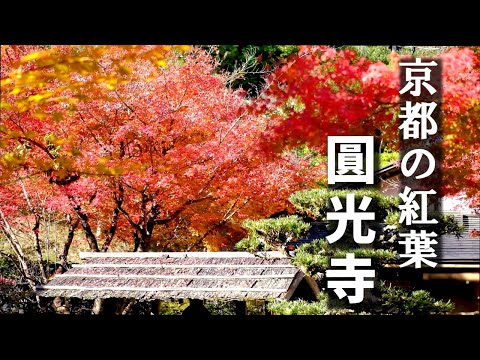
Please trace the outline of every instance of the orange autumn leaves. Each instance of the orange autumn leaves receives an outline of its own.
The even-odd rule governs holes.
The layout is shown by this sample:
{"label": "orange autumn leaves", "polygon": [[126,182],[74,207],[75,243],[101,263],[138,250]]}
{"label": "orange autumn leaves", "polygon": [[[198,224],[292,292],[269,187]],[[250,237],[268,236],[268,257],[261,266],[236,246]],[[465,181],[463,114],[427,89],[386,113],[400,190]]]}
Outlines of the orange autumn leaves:
{"label": "orange autumn leaves", "polygon": [[[40,190],[49,197],[49,209],[61,218],[68,214],[80,217],[93,251],[108,243],[112,230],[116,239],[133,243],[138,250],[225,248],[241,236],[240,221],[247,217],[265,217],[288,206],[286,200],[292,192],[313,184],[318,173],[308,162],[288,154],[269,159],[255,150],[265,128],[264,120],[247,113],[243,93],[226,88],[223,76],[215,75],[211,59],[204,52],[196,50],[180,53],[179,49],[159,47],[54,47],[35,53],[22,62],[22,54],[9,64],[11,71],[2,73],[3,89],[10,89],[2,100],[9,104],[3,107],[1,128],[2,190],[6,197],[15,195],[19,179],[28,178],[29,192]],[[26,72],[35,77],[29,81]],[[24,204],[18,204],[19,214]]]}
{"label": "orange autumn leaves", "polygon": [[[242,236],[241,219],[268,217],[288,207],[287,197],[292,193],[315,185],[315,181],[323,177],[322,168],[285,150],[307,142],[322,154],[328,135],[368,135],[380,128],[385,144],[394,149],[398,136],[398,59],[392,58],[390,66],[360,58],[351,50],[340,51],[324,46],[306,46],[270,75],[267,87],[260,97],[246,100],[243,93],[226,88],[224,75],[215,74],[211,58],[201,50],[180,46],[1,46],[0,190],[3,201],[0,206],[9,217],[22,216],[29,210],[19,195],[19,180],[23,182],[38,207],[59,218],[69,215],[85,218],[84,231],[88,225],[100,248],[109,239],[134,243],[138,249],[226,249]],[[444,64],[444,191],[452,194],[460,189],[480,203],[478,184],[479,150],[479,55],[468,49],[453,49],[441,56]]]}

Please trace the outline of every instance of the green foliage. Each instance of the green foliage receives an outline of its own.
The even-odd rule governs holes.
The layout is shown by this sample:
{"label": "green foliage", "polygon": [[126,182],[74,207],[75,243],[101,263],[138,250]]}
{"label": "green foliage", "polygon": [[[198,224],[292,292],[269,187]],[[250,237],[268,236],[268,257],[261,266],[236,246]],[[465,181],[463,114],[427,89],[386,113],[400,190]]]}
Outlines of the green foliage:
{"label": "green foliage", "polygon": [[292,150],[299,158],[304,158],[309,160],[312,166],[316,166],[322,163],[325,164],[327,163],[327,157],[318,153],[318,152],[304,144]]}
{"label": "green foliage", "polygon": [[[364,57],[370,60],[375,61],[380,61],[386,64],[390,64],[390,55],[392,51],[388,46],[344,46],[343,48],[349,48],[355,50],[357,53],[358,57]],[[436,47],[414,46],[403,46],[398,50],[398,54],[401,55],[413,56],[418,58],[421,57],[435,57],[444,52],[449,48],[447,47]]]}
{"label": "green foliage", "polygon": [[186,302],[181,303],[178,301],[163,301],[159,303],[159,314],[162,315],[181,315],[182,313],[189,304]]}
{"label": "green foliage", "polygon": [[356,258],[372,258],[372,267],[378,268],[391,261],[395,258],[396,252],[382,249],[364,248],[346,249],[336,244],[330,244],[325,240],[316,240],[312,242],[301,246],[296,250],[291,262],[297,266],[301,267],[304,272],[309,275],[312,275],[325,272],[330,266],[330,258],[345,258],[347,253],[354,253]]}
{"label": "green foliage", "polygon": [[251,300],[246,300],[246,311],[247,315],[265,315],[267,307],[267,303],[263,300],[255,299],[249,299]]}
{"label": "green foliage", "polygon": [[277,240],[283,236],[289,237],[287,236],[297,237],[301,234],[310,229],[310,225],[302,221],[301,217],[295,215],[285,217],[256,220],[248,220],[244,221],[243,225],[250,233],[254,233],[260,236],[266,237],[270,240],[273,241]]}
{"label": "green foliage", "polygon": [[331,192],[327,189],[323,188],[321,189],[313,189],[300,191],[293,194],[289,197],[289,201],[293,204],[298,213],[307,217],[317,220],[326,220],[326,214]]}
{"label": "green foliage", "polygon": [[234,302],[230,301],[222,300],[214,300],[210,301],[208,300],[203,302],[206,309],[210,312],[211,315],[235,315],[236,311]]}
{"label": "green foliage", "polygon": [[436,217],[439,222],[438,226],[442,229],[438,230],[440,235],[447,234],[451,234],[460,237],[461,235],[465,230],[464,225],[460,225],[455,219],[452,215],[446,214],[439,214],[441,215]]}
{"label": "green foliage", "polygon": [[389,62],[389,57],[391,50],[386,46],[348,46],[357,52],[358,57],[364,57],[370,60],[375,61],[380,61],[386,64],[390,63]]}
{"label": "green foliage", "polygon": [[4,276],[6,277],[10,275],[12,271],[12,268],[14,265],[11,260],[3,256],[0,256],[0,276]]}
{"label": "green foliage", "polygon": [[272,70],[279,61],[298,51],[298,47],[291,45],[221,45],[217,47],[205,46],[203,47],[211,51],[212,55],[219,63],[217,70],[218,72],[237,73],[230,85],[234,88],[242,88],[251,96],[256,96],[265,83],[265,75]]}
{"label": "green foliage", "polygon": [[387,287],[384,283],[380,283],[380,287],[382,291],[382,306],[387,313],[407,315],[421,315],[446,314],[454,310],[454,304],[449,301],[446,302],[434,299],[427,290],[415,290],[410,292],[404,289],[396,287]]}
{"label": "green foliage", "polygon": [[340,301],[332,295],[325,291],[320,294],[316,302],[309,302],[302,300],[287,301],[279,300],[272,302],[267,305],[267,309],[275,315],[323,315],[368,314],[373,310],[374,313],[408,315],[423,315],[446,314],[454,311],[454,304],[449,301],[435,300],[428,291],[420,290],[408,291],[398,287],[385,286],[384,282],[379,282],[375,290],[380,291],[379,297],[373,297],[372,302],[366,306],[362,304],[355,306],[355,309],[347,308],[348,304],[344,301]]}
{"label": "green foliage", "polygon": [[301,246],[296,250],[294,255],[292,259],[292,263],[297,266],[301,268],[307,275],[313,275],[317,273],[321,273],[325,272],[330,265],[330,256],[334,253],[328,246],[328,242],[324,240],[317,240],[315,241]]}
{"label": "green foliage", "polygon": [[274,315],[325,315],[329,312],[325,302],[309,302],[302,300],[296,300],[294,301],[278,301],[272,302],[267,305],[267,309]]}
{"label": "green foliage", "polygon": [[400,212],[396,211],[389,211],[384,221],[385,224],[388,225],[398,226],[400,219]]}
{"label": "green foliage", "polygon": [[[375,164],[379,164],[379,168],[381,169],[390,165],[394,163],[400,159],[400,157],[399,152],[385,151],[380,154],[376,153],[375,154]],[[379,162],[378,160],[378,156],[380,156]]]}
{"label": "green foliage", "polygon": [[244,238],[235,244],[235,248],[238,250],[242,250],[250,252],[264,251],[268,251],[273,249],[273,247],[265,242],[261,242],[257,236],[255,235],[250,235],[245,238]]}
{"label": "green foliage", "polygon": [[239,250],[244,250],[252,252],[259,251],[271,250],[284,244],[289,240],[297,238],[310,229],[310,224],[303,222],[299,216],[294,215],[285,217],[256,220],[247,220],[243,222],[242,226],[248,230],[248,236],[236,244],[236,248]]}
{"label": "green foliage", "polygon": [[399,235],[400,232],[406,232],[412,230],[420,231],[424,229],[427,233],[434,232],[439,236],[448,234],[460,237],[464,230],[463,225],[458,224],[453,216],[449,214],[443,214],[440,212],[431,212],[427,215],[429,219],[435,219],[439,222],[436,224],[412,224],[406,227],[404,223],[400,224],[400,211],[390,211],[384,221],[387,226],[385,227],[383,232],[380,237],[377,245],[382,248],[393,249],[400,251],[400,247],[398,243]]}
{"label": "green foliage", "polygon": [[436,224],[412,224],[407,227],[404,223],[400,225],[400,211],[390,211],[384,221],[386,225],[375,244],[376,248],[381,248],[404,253],[404,247],[399,244],[399,233],[406,232],[413,230],[419,231],[424,230],[428,233],[434,232],[439,236],[448,234],[460,237],[464,230],[464,226],[458,224],[453,216],[448,214],[443,214],[439,212],[431,212],[427,215],[429,219],[435,219],[439,222]]}
{"label": "green foliage", "polygon": [[[13,257],[11,258],[2,252],[0,252],[0,314],[5,313],[34,313],[43,312],[44,310],[35,306],[35,295],[28,285],[21,273],[19,264],[17,262]],[[33,275],[36,275],[35,270]]]}
{"label": "green foliage", "polygon": [[332,307],[330,305],[330,300],[327,293],[322,292],[319,296],[316,302],[309,302],[302,300],[287,301],[283,300],[278,300],[268,303],[267,308],[273,315],[342,315],[352,313],[353,311],[349,309]]}
{"label": "green foliage", "polygon": [[334,257],[345,257],[347,252],[353,252],[356,258],[370,258],[371,260],[372,267],[379,268],[384,265],[393,261],[396,257],[397,253],[394,251],[382,249],[364,248],[359,248],[351,251],[345,251],[336,253]]}
{"label": "green foliage", "polygon": [[351,189],[345,190],[332,190],[323,188],[321,189],[313,189],[296,192],[290,196],[289,200],[301,215],[320,221],[325,221],[327,212],[333,211],[333,207],[330,200],[333,196],[338,196],[341,202],[345,204],[346,194],[354,194],[356,206],[358,207],[363,197],[368,196],[373,198],[367,210],[376,213],[376,221],[383,221],[388,214],[388,212],[396,209],[399,203],[400,198],[385,195],[374,189],[363,189],[355,190]]}
{"label": "green foliage", "polygon": [[[295,193],[290,197],[290,201],[301,215],[312,219],[325,221],[327,212],[333,211],[330,199],[337,195],[345,205],[346,195],[351,193],[355,194],[356,208],[364,195],[371,197],[372,201],[368,209],[377,215],[377,221],[384,222],[386,226],[382,228],[381,241],[377,241],[370,247],[362,246],[350,241],[345,237],[340,241],[330,245],[326,240],[320,239],[303,245],[296,249],[292,258],[292,263],[302,269],[306,274],[316,279],[320,288],[326,288],[326,280],[324,273],[328,269],[332,258],[345,258],[347,253],[354,253],[356,258],[370,258],[374,269],[381,269],[385,264],[395,261],[397,254],[394,247],[398,245],[398,238],[400,214],[398,210],[401,198],[387,196],[373,189],[345,190],[314,189]],[[328,291],[324,291],[317,302],[295,301],[288,302],[282,301],[271,302],[268,307],[273,314],[290,314],[301,315],[349,313],[377,313],[414,315],[435,314],[444,314],[453,311],[454,307],[453,303],[434,299],[428,291],[422,290],[407,291],[401,288],[391,287],[386,287],[383,282],[376,282],[376,288],[365,293],[365,300],[360,304],[350,305],[342,298],[342,302]],[[421,228],[441,234],[451,233],[460,234],[463,228],[457,224],[452,216],[433,212],[428,217],[438,219],[438,224],[432,225],[422,225]],[[301,154],[309,153],[303,148]]]}

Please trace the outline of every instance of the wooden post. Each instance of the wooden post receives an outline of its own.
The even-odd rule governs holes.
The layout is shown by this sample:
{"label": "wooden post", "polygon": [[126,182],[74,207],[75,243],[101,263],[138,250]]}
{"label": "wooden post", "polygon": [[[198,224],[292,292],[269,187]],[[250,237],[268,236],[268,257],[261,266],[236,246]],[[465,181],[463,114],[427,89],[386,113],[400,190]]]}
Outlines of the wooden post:
{"label": "wooden post", "polygon": [[235,300],[234,303],[235,303],[236,313],[237,316],[245,316],[246,314],[246,302],[244,301]]}
{"label": "wooden post", "polygon": [[98,315],[102,313],[103,311],[104,302],[103,299],[97,298],[94,301],[92,312],[94,315]]}
{"label": "wooden post", "polygon": [[316,280],[312,277],[307,275],[305,275],[305,279],[306,281],[309,285],[316,299],[317,299],[321,291]]}

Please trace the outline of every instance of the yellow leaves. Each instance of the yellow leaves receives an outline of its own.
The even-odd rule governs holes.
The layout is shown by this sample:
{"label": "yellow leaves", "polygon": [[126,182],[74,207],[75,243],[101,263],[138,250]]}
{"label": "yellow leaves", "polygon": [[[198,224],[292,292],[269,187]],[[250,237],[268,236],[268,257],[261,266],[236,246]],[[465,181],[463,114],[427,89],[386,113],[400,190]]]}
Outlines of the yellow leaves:
{"label": "yellow leaves", "polygon": [[75,156],[80,156],[81,154],[80,150],[76,148],[73,148],[72,150],[68,152],[70,155]]}
{"label": "yellow leaves", "polygon": [[45,119],[47,116],[48,115],[44,112],[40,111],[36,111],[34,114],[35,117],[41,120]]}
{"label": "yellow leaves", "polygon": [[5,78],[0,80],[0,84],[2,87],[7,85],[11,83],[12,81],[12,80],[8,78]]}
{"label": "yellow leaves", "polygon": [[108,90],[116,90],[118,81],[119,80],[111,75],[107,77],[103,76],[96,79],[97,83],[101,84]]}
{"label": "yellow leaves", "polygon": [[110,170],[110,174],[114,176],[122,175],[123,174],[125,170],[121,167],[120,167],[116,166],[118,167],[114,167],[110,169],[108,170]]}
{"label": "yellow leaves", "polygon": [[62,121],[63,119],[63,114],[59,112],[54,112],[52,115],[53,120],[58,123]]}
{"label": "yellow leaves", "polygon": [[5,152],[0,158],[0,164],[4,167],[11,170],[23,164],[25,161],[24,157],[19,154],[15,152]]}
{"label": "yellow leaves", "polygon": [[[116,90],[120,84],[124,84],[135,78],[139,74],[133,74],[135,67],[129,65],[139,59],[145,60],[156,66],[163,68],[169,66],[168,56],[171,51],[188,51],[190,46],[183,45],[129,46],[100,45],[96,46],[53,46],[49,49],[35,51],[25,56],[19,61],[13,64],[9,75],[0,81],[2,94],[7,94],[18,97],[8,104],[2,102],[2,108],[20,112],[31,111],[42,111],[41,107],[48,106],[52,102],[76,104],[81,98],[69,99],[71,92],[84,94],[89,98],[97,98],[98,92],[96,85],[101,84],[104,89],[111,91]],[[157,74],[151,74],[147,81],[153,80]],[[24,67],[26,63],[32,63],[33,67]]]}
{"label": "yellow leaves", "polygon": [[109,166],[107,163],[109,159],[105,157],[104,157],[97,160],[97,165],[96,163],[95,167],[97,174],[102,175],[106,175],[117,176],[121,175],[125,173],[126,169],[121,166]]}
{"label": "yellow leaves", "polygon": [[109,90],[113,90],[112,91],[116,89],[116,85],[108,83],[107,83],[103,85],[105,86],[105,88]]}
{"label": "yellow leaves", "polygon": [[5,101],[1,101],[0,104],[0,108],[6,110],[7,110],[11,109],[11,105],[7,102]]}
{"label": "yellow leaves", "polygon": [[1,126],[0,129],[2,132],[6,133],[7,137],[11,139],[15,139],[23,136],[23,133],[18,131],[10,130],[8,130],[8,128],[4,126]]}
{"label": "yellow leaves", "polygon": [[59,171],[67,171],[68,169],[72,169],[74,163],[72,159],[68,157],[62,156],[61,156],[57,158],[56,157],[54,167],[55,169],[59,169]]}
{"label": "yellow leaves", "polygon": [[92,62],[92,58],[88,57],[82,57],[78,58],[75,60],[81,63],[88,62]]}
{"label": "yellow leaves", "polygon": [[16,95],[18,94],[23,90],[20,87],[16,87],[8,94],[12,95]]}
{"label": "yellow leaves", "polygon": [[155,71],[151,73],[146,79],[147,82],[149,82],[153,80],[158,76],[158,72]]}
{"label": "yellow leaves", "polygon": [[23,63],[25,63],[29,61],[34,60],[41,58],[44,52],[40,51],[39,52],[35,52],[27,55],[22,58],[21,61]]}
{"label": "yellow leaves", "polygon": [[54,68],[59,72],[68,72],[69,68],[70,67],[66,64],[62,63],[56,63],[55,65],[54,63]]}
{"label": "yellow leaves", "polygon": [[192,47],[188,45],[180,45],[176,47],[179,49],[179,50],[184,52],[189,50]]}
{"label": "yellow leaves", "polygon": [[119,73],[122,75],[127,75],[131,74],[132,70],[129,68],[123,65],[120,65],[118,69]]}
{"label": "yellow leaves", "polygon": [[79,98],[77,97],[69,97],[71,98],[67,98],[66,101],[71,104],[77,104],[79,102]]}
{"label": "yellow leaves", "polygon": [[49,134],[45,136],[45,141],[49,144],[57,146],[60,146],[64,144],[69,142],[69,139],[61,138],[56,137],[54,134]]}
{"label": "yellow leaves", "polygon": [[21,100],[16,100],[14,106],[15,106],[14,110],[20,113],[26,112],[30,108],[30,104],[28,100],[29,99],[23,99]]}
{"label": "yellow leaves", "polygon": [[32,95],[28,97],[28,100],[32,102],[40,102],[53,96],[54,94],[53,92],[49,91],[45,91],[38,94]]}
{"label": "yellow leaves", "polygon": [[110,159],[110,157],[101,157],[98,159],[98,163],[104,165],[102,164],[106,164]]}

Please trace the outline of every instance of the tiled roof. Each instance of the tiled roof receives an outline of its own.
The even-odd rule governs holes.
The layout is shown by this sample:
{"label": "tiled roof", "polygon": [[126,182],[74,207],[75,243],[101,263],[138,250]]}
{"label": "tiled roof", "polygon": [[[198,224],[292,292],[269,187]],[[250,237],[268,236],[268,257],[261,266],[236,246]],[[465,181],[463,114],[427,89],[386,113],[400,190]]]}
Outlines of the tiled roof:
{"label": "tiled roof", "polygon": [[298,268],[291,265],[289,259],[282,257],[277,253],[264,253],[262,257],[246,253],[232,252],[220,252],[218,253],[81,253],[84,263],[75,265],[65,273],[57,275],[46,285],[37,287],[38,295],[44,297],[73,297],[86,299],[107,298],[133,298],[141,300],[167,299],[226,299],[230,300],[290,298],[304,275]]}

